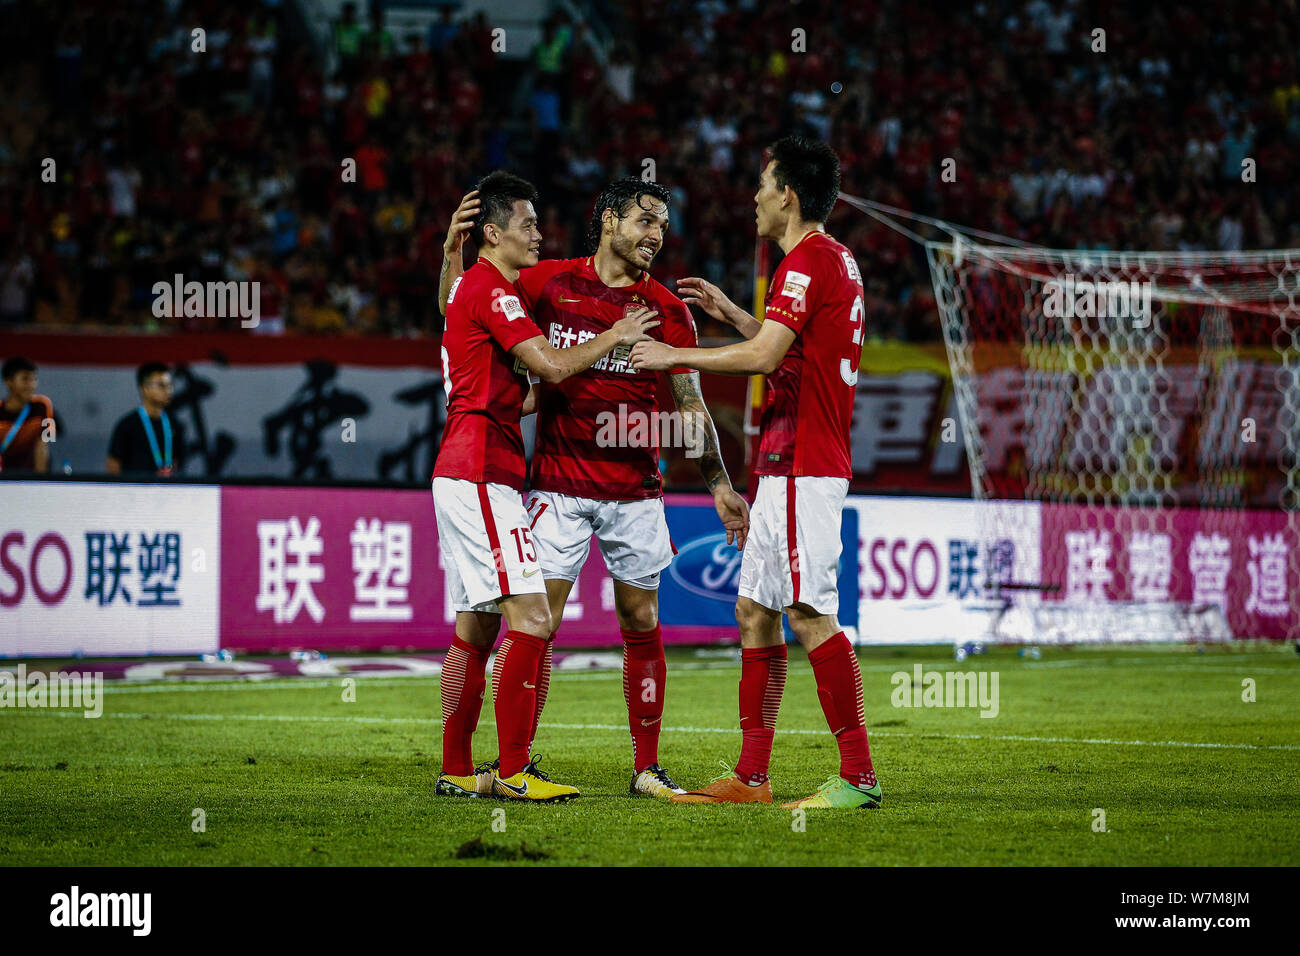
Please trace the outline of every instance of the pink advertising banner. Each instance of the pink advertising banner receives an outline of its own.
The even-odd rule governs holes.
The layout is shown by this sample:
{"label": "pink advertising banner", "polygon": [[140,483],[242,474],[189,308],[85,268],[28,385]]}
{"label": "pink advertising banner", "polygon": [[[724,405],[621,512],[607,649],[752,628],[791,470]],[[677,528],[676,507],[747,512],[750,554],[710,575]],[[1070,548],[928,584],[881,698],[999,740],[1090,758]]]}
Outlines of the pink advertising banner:
{"label": "pink advertising banner", "polygon": [[1060,590],[1043,595],[1048,600],[1093,601],[1168,601],[1200,605],[1219,604],[1233,635],[1239,638],[1285,638],[1296,625],[1296,584],[1290,558],[1297,551],[1297,516],[1282,512],[1082,507],[1071,505],[1042,506],[1042,580],[1059,584]]}
{"label": "pink advertising banner", "polygon": [[[454,633],[454,615],[450,611],[430,491],[401,490],[228,487],[221,488],[222,568],[220,602],[220,646],[242,653],[269,653],[296,650],[414,650],[446,648]],[[613,584],[594,546],[566,607],[556,649],[620,645],[621,638],[613,603]],[[703,643],[735,637],[735,627],[681,627],[665,631],[665,641]]]}

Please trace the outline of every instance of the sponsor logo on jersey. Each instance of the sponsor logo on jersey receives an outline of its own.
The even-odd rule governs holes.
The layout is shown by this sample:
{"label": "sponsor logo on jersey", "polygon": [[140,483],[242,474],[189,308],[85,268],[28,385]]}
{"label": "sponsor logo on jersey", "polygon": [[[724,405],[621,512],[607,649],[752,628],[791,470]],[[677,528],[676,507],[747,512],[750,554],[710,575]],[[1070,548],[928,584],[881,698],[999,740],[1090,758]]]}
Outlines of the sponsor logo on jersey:
{"label": "sponsor logo on jersey", "polygon": [[[548,341],[554,349],[563,349],[582,344],[596,337],[598,333],[590,330],[578,330],[552,322],[548,329]],[[636,369],[628,366],[631,346],[617,346],[589,368],[594,371],[608,371],[631,375],[638,374]]]}

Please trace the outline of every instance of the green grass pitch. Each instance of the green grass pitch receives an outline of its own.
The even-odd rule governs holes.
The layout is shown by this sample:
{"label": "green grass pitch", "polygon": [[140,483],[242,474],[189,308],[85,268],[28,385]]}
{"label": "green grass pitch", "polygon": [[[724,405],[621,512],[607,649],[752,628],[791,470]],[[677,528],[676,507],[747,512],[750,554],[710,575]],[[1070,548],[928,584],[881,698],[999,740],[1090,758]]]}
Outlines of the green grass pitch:
{"label": "green grass pitch", "polygon": [[[432,784],[441,760],[436,678],[357,679],[355,702],[344,702],[339,680],[284,679],[265,684],[107,685],[103,718],[92,720],[57,711],[0,710],[0,865],[621,865],[705,864],[810,865],[1297,865],[1300,859],[1300,660],[1290,646],[1251,646],[1195,651],[1187,646],[1049,650],[1036,662],[1002,648],[956,665],[944,648],[876,648],[860,650],[872,752],[885,795],[879,811],[808,811],[804,820],[775,806],[681,806],[628,796],[630,745],[618,672],[556,673],[536,749],[546,754],[543,770],[584,790],[574,803],[545,807],[433,797]],[[686,787],[704,784],[738,755],[736,662],[671,650],[661,762]],[[808,794],[837,769],[837,753],[816,701],[811,671],[802,649],[794,648],[771,766],[777,801]],[[921,662],[927,669],[990,670],[999,673],[999,714],[990,720],[974,709],[893,707],[891,675]],[[495,755],[490,689],[474,750],[479,759]],[[1242,700],[1246,678],[1254,681],[1255,702]],[[203,810],[207,829],[195,833],[195,809]]]}

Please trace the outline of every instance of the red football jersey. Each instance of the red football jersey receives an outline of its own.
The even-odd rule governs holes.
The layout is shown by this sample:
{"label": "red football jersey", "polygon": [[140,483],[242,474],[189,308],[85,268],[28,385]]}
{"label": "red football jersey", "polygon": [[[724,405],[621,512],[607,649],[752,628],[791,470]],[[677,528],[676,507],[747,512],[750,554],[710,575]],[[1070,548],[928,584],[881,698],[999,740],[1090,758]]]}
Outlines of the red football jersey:
{"label": "red football jersey", "polygon": [[[662,483],[659,468],[659,434],[656,374],[627,368],[628,348],[616,348],[588,369],[556,385],[539,385],[537,441],[532,462],[532,488],[603,500],[633,500],[662,496]],[[661,324],[650,331],[652,337],[676,347],[696,347],[696,330],[686,304],[646,272],[633,286],[607,287],[595,272],[592,257],[564,260],[547,260],[522,271],[517,285],[522,298],[553,347],[563,348],[590,340],[637,307],[646,306],[657,310]]]}
{"label": "red football jersey", "polygon": [[524,450],[520,426],[522,406],[529,387],[528,370],[509,353],[510,348],[541,334],[520,301],[514,286],[488,261],[481,258],[452,285],[447,307],[447,318],[441,352],[448,415],[433,476],[505,484],[522,491],[525,474]]}
{"label": "red football jersey", "polygon": [[865,316],[861,275],[850,250],[823,232],[811,232],[782,259],[766,295],[765,321],[777,321],[793,330],[797,336],[778,367],[768,375],[756,475],[851,477],[850,429]]}

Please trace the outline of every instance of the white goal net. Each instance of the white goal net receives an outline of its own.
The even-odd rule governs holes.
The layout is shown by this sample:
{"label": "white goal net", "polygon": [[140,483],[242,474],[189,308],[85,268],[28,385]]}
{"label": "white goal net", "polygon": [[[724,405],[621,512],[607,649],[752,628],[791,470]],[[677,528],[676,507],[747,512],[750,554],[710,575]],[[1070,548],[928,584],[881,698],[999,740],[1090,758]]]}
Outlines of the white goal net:
{"label": "white goal net", "polygon": [[[990,552],[1033,547],[1042,555],[1037,580],[1015,580],[1008,561],[987,561],[984,583],[992,639],[1042,642],[1135,641],[1297,636],[1297,511],[1300,500],[1300,249],[1232,254],[1063,250],[985,243],[958,235],[926,246],[972,478]],[[1032,529],[1023,505],[1004,508],[1003,501],[1038,503],[1040,520]]]}

